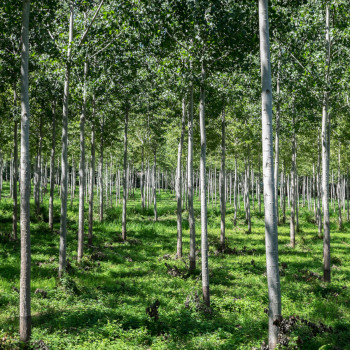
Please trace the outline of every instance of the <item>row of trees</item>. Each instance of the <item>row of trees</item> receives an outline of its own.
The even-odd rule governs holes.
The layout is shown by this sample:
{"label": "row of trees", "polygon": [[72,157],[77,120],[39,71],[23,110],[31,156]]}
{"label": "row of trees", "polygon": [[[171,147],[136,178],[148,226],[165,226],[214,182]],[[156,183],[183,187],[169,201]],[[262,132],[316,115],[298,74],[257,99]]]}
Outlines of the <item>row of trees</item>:
{"label": "row of trees", "polygon": [[[227,193],[233,191],[233,205],[237,209],[238,188],[243,193],[248,227],[250,231],[250,191],[256,190],[258,200],[263,187],[266,228],[267,269],[270,305],[269,312],[270,346],[275,347],[279,327],[274,322],[281,314],[278,262],[277,225],[279,216],[285,219],[285,210],[279,215],[278,196],[283,204],[287,195],[291,205],[291,246],[295,244],[299,193],[308,190],[315,199],[315,212],[321,235],[323,219],[324,255],[324,280],[330,282],[329,165],[337,172],[337,191],[332,190],[332,197],[344,202],[347,195],[348,83],[345,67],[349,37],[347,31],[349,3],[341,0],[315,2],[311,0],[291,4],[283,1],[274,1],[269,4],[271,28],[268,28],[267,1],[259,0],[259,10],[254,2],[226,3],[207,1],[196,3],[189,1],[135,3],[126,1],[76,1],[56,2],[42,0],[31,4],[24,0],[22,11],[12,0],[1,6],[1,29],[4,34],[0,44],[1,118],[0,164],[10,164],[13,201],[13,236],[17,238],[17,180],[20,175],[20,204],[22,260],[21,273],[21,339],[27,341],[30,336],[30,259],[29,216],[30,183],[32,178],[36,208],[40,210],[40,185],[43,179],[50,184],[49,223],[53,228],[53,200],[55,183],[60,185],[61,206],[59,276],[63,276],[66,266],[67,209],[70,171],[72,189],[79,178],[78,262],[84,253],[85,201],[89,200],[89,219],[88,240],[91,245],[93,235],[94,185],[98,183],[100,202],[100,219],[103,220],[104,177],[109,171],[123,197],[122,238],[127,240],[127,194],[128,182],[141,187],[143,208],[152,188],[154,216],[157,221],[156,191],[162,177],[164,187],[175,188],[177,203],[177,256],[182,257],[182,215],[184,196],[187,192],[191,243],[189,255],[191,271],[195,269],[195,222],[193,210],[194,188],[200,190],[201,208],[201,252],[203,295],[206,305],[210,305],[207,234],[207,195],[215,192],[219,168],[221,223],[221,248],[225,250],[225,219]],[[21,86],[21,155],[18,163],[19,81]],[[260,90],[262,93],[262,125],[258,103]],[[259,45],[261,66],[262,90],[259,86]],[[132,180],[129,169],[134,167],[137,180]],[[275,103],[272,107],[272,95],[275,90]],[[272,151],[274,131],[275,157]],[[272,109],[275,113],[273,130]]]}

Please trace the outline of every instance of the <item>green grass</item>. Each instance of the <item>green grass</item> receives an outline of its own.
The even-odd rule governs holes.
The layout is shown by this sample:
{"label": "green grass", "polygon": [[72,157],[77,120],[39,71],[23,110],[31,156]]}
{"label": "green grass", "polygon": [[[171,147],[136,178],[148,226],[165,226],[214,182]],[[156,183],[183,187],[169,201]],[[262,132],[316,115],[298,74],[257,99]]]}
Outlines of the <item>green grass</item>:
{"label": "green grass", "polygon": [[[79,266],[76,261],[78,205],[77,195],[68,213],[68,257],[73,269],[61,281],[57,280],[60,206],[58,195],[55,201],[55,221],[53,234],[48,227],[48,196],[44,198],[41,217],[36,217],[32,203],[31,237],[32,241],[32,314],[33,318],[32,345],[38,349],[40,339],[52,349],[247,349],[258,348],[267,338],[267,316],[264,310],[268,305],[267,286],[265,272],[264,217],[257,212],[257,203],[252,211],[252,234],[247,235],[242,204],[238,217],[238,227],[233,227],[233,205],[227,204],[227,245],[236,249],[240,254],[221,254],[216,250],[220,233],[220,210],[208,206],[210,288],[212,312],[206,312],[201,304],[200,253],[197,262],[197,271],[191,276],[173,277],[167,273],[166,263],[186,272],[188,266],[189,236],[187,214],[184,210],[184,259],[175,260],[176,244],[176,205],[171,191],[157,194],[159,222],[154,222],[152,208],[141,211],[139,191],[128,202],[127,220],[128,242],[121,242],[121,207],[106,207],[104,223],[99,223],[96,205],[93,248],[85,248],[83,261]],[[301,323],[290,335],[289,348],[316,349],[350,349],[350,266],[349,243],[350,224],[345,222],[343,232],[337,231],[336,216],[332,216],[332,283],[328,285],[309,272],[322,276],[322,240],[317,237],[317,227],[310,222],[310,214],[306,208],[300,208],[300,224],[301,232],[297,234],[295,250],[289,247],[289,224],[279,226],[280,264],[287,264],[281,277],[283,317],[298,316],[314,323],[321,322],[333,328],[333,332],[326,332],[312,336],[311,328]],[[20,244],[7,238],[12,228],[12,202],[8,195],[9,190],[6,182],[0,206],[0,348],[15,349],[18,345],[18,314],[19,294],[14,288],[19,288]],[[200,251],[200,207],[197,196],[195,206],[197,247]],[[157,299],[160,303],[158,321],[152,319],[145,311]],[[38,287],[48,292],[46,297],[34,293]],[[163,259],[164,254],[170,254],[170,260]]]}

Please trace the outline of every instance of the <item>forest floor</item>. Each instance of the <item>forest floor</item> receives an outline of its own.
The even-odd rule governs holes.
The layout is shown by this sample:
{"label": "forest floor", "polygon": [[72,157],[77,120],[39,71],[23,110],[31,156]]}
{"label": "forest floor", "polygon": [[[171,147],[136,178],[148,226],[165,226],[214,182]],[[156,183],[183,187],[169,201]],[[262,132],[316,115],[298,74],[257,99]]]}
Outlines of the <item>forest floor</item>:
{"label": "forest floor", "polygon": [[[175,259],[177,234],[176,221],[176,204],[169,190],[157,195],[159,221],[153,222],[153,208],[141,210],[139,192],[129,198],[127,216],[128,237],[126,242],[121,241],[121,205],[105,209],[105,222],[99,224],[96,204],[93,247],[85,249],[83,262],[78,265],[76,259],[78,216],[78,195],[68,213],[68,248],[69,270],[62,280],[57,280],[58,262],[60,201],[56,198],[54,233],[50,232],[48,225],[48,196],[44,198],[41,217],[34,214],[34,206],[31,210],[32,276],[32,345],[34,349],[253,349],[260,349],[262,344],[267,341],[267,315],[268,299],[265,267],[264,216],[258,212],[257,203],[252,211],[252,234],[247,235],[242,203],[237,227],[233,227],[233,207],[228,202],[226,231],[228,251],[219,253],[220,220],[219,201],[217,209],[208,206],[209,256],[211,308],[207,308],[202,304],[199,253],[196,273],[188,275],[189,230],[186,211],[184,211],[183,249],[185,258]],[[312,212],[300,207],[300,229],[294,250],[289,245],[289,223],[279,226],[279,242],[284,342],[291,349],[350,349],[350,224],[346,222],[344,230],[339,232],[336,225],[336,217],[332,210],[331,238],[332,250],[332,284],[322,282],[322,239],[317,237],[317,227],[312,221]],[[19,241],[9,240],[12,222],[12,201],[7,196],[9,190],[6,183],[0,206],[0,349],[16,349],[18,345],[18,328],[20,253]],[[196,197],[195,207],[197,246],[200,252],[200,203]]]}

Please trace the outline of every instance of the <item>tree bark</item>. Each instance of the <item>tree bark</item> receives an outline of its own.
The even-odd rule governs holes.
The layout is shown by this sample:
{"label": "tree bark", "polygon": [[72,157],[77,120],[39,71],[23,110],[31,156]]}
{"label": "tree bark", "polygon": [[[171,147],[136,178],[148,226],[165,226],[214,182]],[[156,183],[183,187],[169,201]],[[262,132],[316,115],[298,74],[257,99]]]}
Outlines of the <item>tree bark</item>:
{"label": "tree bark", "polygon": [[88,64],[86,60],[84,63],[84,83],[83,100],[82,111],[80,119],[80,152],[79,175],[79,206],[78,229],[78,240],[77,257],[77,261],[80,262],[82,258],[83,254],[84,236],[84,195],[86,178],[85,169],[85,131],[86,109],[86,99],[87,101],[86,92],[86,83],[88,68]]}
{"label": "tree bark", "polygon": [[104,123],[102,120],[101,131],[100,151],[99,158],[99,218],[101,223],[103,221],[104,203],[104,195],[103,190],[104,186],[103,175],[103,161],[104,141],[103,137],[104,129]]}
{"label": "tree bark", "polygon": [[177,166],[176,173],[176,190],[177,212],[177,257],[180,258],[182,257],[182,161],[181,163],[182,155],[182,151],[184,139],[185,126],[185,122],[186,108],[185,100],[183,97],[182,103],[182,107],[181,130],[181,134],[178,146]]}
{"label": "tree bark", "polygon": [[274,188],[273,149],[272,126],[272,96],[270,54],[269,29],[268,14],[268,0],[259,0],[259,22],[260,44],[261,73],[262,87],[262,129],[263,163],[264,189],[265,223],[266,258],[269,302],[269,349],[273,349],[277,346],[279,329],[278,325],[275,321],[281,318],[281,300],[280,283],[278,259],[278,235]]}
{"label": "tree bark", "polygon": [[[13,236],[14,240],[17,240],[17,232],[18,210],[18,199],[17,192],[18,170],[18,143],[17,141],[18,137],[17,133],[18,129],[18,122],[19,121],[15,120],[14,125],[14,160],[13,181]],[[15,93],[14,101],[16,105],[17,98],[16,93],[15,91]],[[14,117],[17,118],[17,116]]]}
{"label": "tree bark", "polygon": [[40,213],[40,197],[41,189],[40,191],[41,185],[41,169],[42,145],[42,117],[40,117],[39,134],[39,141],[36,160],[35,168],[34,181],[34,197],[36,212],[38,216]]}
{"label": "tree bark", "polygon": [[193,86],[191,82],[189,93],[189,109],[188,132],[188,180],[188,204],[189,218],[190,240],[190,248],[189,259],[190,265],[189,270],[194,271],[196,267],[196,258],[195,229],[195,223],[193,201],[193,148]]}
{"label": "tree bark", "polygon": [[61,173],[61,208],[60,231],[59,265],[59,270],[58,274],[60,279],[63,275],[66,268],[66,254],[67,244],[66,240],[67,232],[67,209],[68,187],[68,160],[67,156],[68,146],[68,114],[69,86],[71,61],[71,46],[73,39],[74,7],[71,3],[70,8],[69,37],[67,56],[67,60],[64,85],[63,104],[62,133],[62,142]]}
{"label": "tree bark", "polygon": [[281,60],[280,55],[281,57],[281,52],[279,52],[278,68],[277,77],[277,100],[276,112],[276,116],[275,149],[275,157],[274,178],[274,182],[275,189],[274,187],[275,195],[276,207],[277,225],[279,222],[279,217],[278,196],[278,182],[279,160],[279,143],[280,121],[280,72]]}
{"label": "tree bark", "polygon": [[153,175],[153,193],[154,211],[154,221],[158,221],[157,209],[156,192],[156,157],[157,151],[155,146],[154,151],[154,158]]}
{"label": "tree bark", "polygon": [[291,203],[291,208],[290,229],[290,244],[293,249],[295,246],[295,238],[296,228],[295,221],[296,201],[297,197],[296,180],[296,150],[295,129],[295,117],[293,112],[293,124],[292,145],[292,161],[291,180],[291,184],[290,188],[291,194],[290,193]]}
{"label": "tree bark", "polygon": [[222,120],[221,119],[222,136],[221,153],[221,157],[220,186],[221,190],[220,191],[220,200],[221,222],[221,231],[220,240],[221,250],[224,251],[225,249],[225,221],[226,209],[225,188],[226,188],[225,183],[226,176],[225,167],[225,153],[226,149],[225,128],[226,128],[225,121],[225,110],[223,110],[221,114]]}
{"label": "tree bark", "polygon": [[[89,199],[89,220],[88,239],[88,243],[91,247],[92,243],[93,237],[93,214],[94,194],[95,172],[95,131],[94,122],[92,123],[91,132],[91,157],[90,178]],[[93,108],[92,115],[94,116],[95,109],[94,108],[94,95],[93,98]]]}
{"label": "tree bark", "polygon": [[199,110],[200,128],[200,139],[201,147],[200,162],[201,200],[201,249],[202,271],[202,280],[203,298],[205,303],[209,308],[210,304],[209,276],[208,259],[208,243],[207,220],[207,213],[206,190],[206,141],[205,118],[205,84],[206,74],[205,65],[202,61],[201,77],[200,86],[200,106]]}
{"label": "tree bark", "polygon": [[141,156],[141,173],[140,184],[141,198],[141,202],[142,210],[146,209],[145,208],[145,199],[144,182],[144,147],[142,143]]}
{"label": "tree bark", "polygon": [[338,160],[338,187],[337,195],[338,203],[338,229],[341,230],[343,229],[342,217],[341,206],[342,206],[341,201],[342,194],[341,193],[341,176],[340,171],[341,155],[340,150],[341,152],[341,146],[339,141]]}
{"label": "tree bark", "polygon": [[[330,141],[329,134],[330,125],[328,111],[328,90],[324,91],[322,120],[322,174],[323,206],[323,213],[324,233],[323,256],[324,282],[331,282],[330,259],[330,228],[329,207],[329,203],[328,199],[329,195],[329,145]],[[326,7],[326,49],[327,53],[326,64],[327,68],[326,77],[326,83],[329,83],[330,50],[329,14],[329,5],[327,2]]]}
{"label": "tree bark", "polygon": [[52,142],[51,146],[50,163],[50,188],[49,209],[49,225],[51,232],[53,229],[53,219],[54,215],[53,210],[54,192],[55,180],[54,176],[55,176],[54,168],[55,168],[54,164],[55,158],[56,136],[56,101],[53,102],[52,111]]}
{"label": "tree bark", "polygon": [[127,233],[126,230],[126,220],[127,192],[127,156],[128,128],[128,115],[129,111],[127,106],[125,111],[124,130],[124,144],[123,165],[123,199],[122,220],[122,238],[125,242]]}
{"label": "tree bark", "polygon": [[234,226],[238,225],[237,224],[237,202],[239,194],[237,190],[238,188],[237,168],[237,159],[235,155],[235,165],[234,182]]}
{"label": "tree bark", "polygon": [[20,286],[20,318],[19,323],[20,341],[28,343],[31,335],[31,306],[30,283],[31,262],[30,241],[30,159],[29,136],[30,119],[28,77],[29,79],[29,26],[30,0],[23,0],[23,6],[21,52],[21,170],[20,195],[21,199],[20,204],[21,249]]}

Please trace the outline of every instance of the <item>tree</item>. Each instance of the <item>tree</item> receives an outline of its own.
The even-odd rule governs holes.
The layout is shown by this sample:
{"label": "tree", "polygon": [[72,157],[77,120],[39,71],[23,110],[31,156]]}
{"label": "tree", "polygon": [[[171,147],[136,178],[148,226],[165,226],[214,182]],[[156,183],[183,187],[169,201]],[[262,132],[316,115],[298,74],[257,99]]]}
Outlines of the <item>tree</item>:
{"label": "tree", "polygon": [[273,151],[272,126],[272,88],[271,77],[270,54],[268,11],[268,0],[259,0],[259,23],[260,45],[261,74],[262,90],[261,96],[262,100],[262,133],[263,155],[264,196],[265,210],[265,234],[267,274],[269,301],[269,348],[273,349],[277,346],[279,329],[278,322],[281,315],[281,301],[280,280],[278,262],[278,237],[276,211],[274,191]]}
{"label": "tree", "polygon": [[324,282],[330,282],[331,278],[330,268],[331,264],[330,257],[330,229],[329,206],[329,164],[330,142],[330,124],[328,112],[328,92],[327,90],[329,82],[329,75],[331,55],[330,35],[329,8],[329,4],[327,0],[326,5],[326,53],[327,51],[326,60],[326,89],[324,92],[322,115],[322,179],[323,207],[324,237],[323,256]]}
{"label": "tree", "polygon": [[31,334],[31,307],[30,284],[31,255],[30,248],[30,166],[29,133],[30,120],[29,97],[28,79],[29,75],[29,28],[30,0],[23,0],[22,34],[21,65],[21,107],[22,111],[21,122],[21,186],[20,190],[21,202],[20,206],[21,214],[21,265],[20,288],[20,340],[26,343],[29,341]]}

